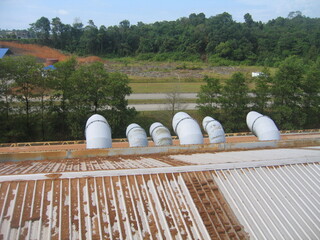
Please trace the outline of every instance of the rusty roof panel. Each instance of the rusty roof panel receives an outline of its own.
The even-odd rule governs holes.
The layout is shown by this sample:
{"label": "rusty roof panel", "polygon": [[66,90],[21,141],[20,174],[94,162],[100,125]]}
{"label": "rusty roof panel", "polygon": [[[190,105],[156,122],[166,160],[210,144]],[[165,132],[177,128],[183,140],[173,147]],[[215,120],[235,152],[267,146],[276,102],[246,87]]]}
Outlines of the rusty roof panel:
{"label": "rusty roof panel", "polygon": [[0,188],[0,232],[2,237],[8,239],[22,238],[27,239],[145,239],[209,239],[213,238],[234,239],[245,239],[246,235],[222,196],[210,173],[168,174],[155,174],[69,179],[40,180],[30,181],[2,182]]}
{"label": "rusty roof panel", "polygon": [[105,170],[134,169],[156,168],[161,167],[179,166],[190,165],[189,163],[173,159],[168,156],[158,156],[155,154],[151,157],[146,156],[144,157],[131,156],[121,157],[93,157],[85,159],[67,159],[45,160],[32,161],[12,162],[0,162],[0,175],[28,174],[43,173],[57,173],[64,172],[87,171]]}

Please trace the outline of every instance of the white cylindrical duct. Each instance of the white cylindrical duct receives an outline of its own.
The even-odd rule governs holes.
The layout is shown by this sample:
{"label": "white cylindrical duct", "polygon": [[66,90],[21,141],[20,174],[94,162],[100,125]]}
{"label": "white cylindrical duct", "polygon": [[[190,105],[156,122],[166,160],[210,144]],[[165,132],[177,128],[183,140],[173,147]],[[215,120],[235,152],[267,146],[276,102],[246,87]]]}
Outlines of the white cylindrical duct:
{"label": "white cylindrical duct", "polygon": [[85,131],[86,141],[86,149],[107,148],[111,148],[112,144],[111,129],[106,119],[102,116],[98,114],[94,114],[87,120],[86,125]]}
{"label": "white cylindrical duct", "polygon": [[149,131],[151,136],[153,140],[155,145],[158,146],[172,145],[172,138],[169,130],[162,124],[158,122],[154,122],[150,127]]}
{"label": "white cylindrical duct", "polygon": [[187,144],[203,144],[203,136],[200,128],[197,122],[186,113],[184,112],[179,112],[174,115],[172,122],[172,125],[175,133],[176,133],[179,138],[180,142],[180,144],[184,145]]}
{"label": "white cylindrical duct", "polygon": [[148,146],[148,142],[146,133],[144,129],[140,126],[137,124],[133,123],[129,125],[126,130],[126,134],[129,144],[130,147],[144,147]]}
{"label": "white cylindrical duct", "polygon": [[207,133],[209,136],[209,142],[212,143],[224,143],[225,141],[225,133],[223,128],[221,124],[216,120],[209,116],[206,116],[203,120],[202,122],[203,128]]}
{"label": "white cylindrical duct", "polygon": [[247,114],[246,122],[248,127],[253,134],[258,137],[258,139],[262,141],[267,140],[280,140],[280,133],[276,125],[272,119],[267,116],[265,116],[255,111],[252,111]]}

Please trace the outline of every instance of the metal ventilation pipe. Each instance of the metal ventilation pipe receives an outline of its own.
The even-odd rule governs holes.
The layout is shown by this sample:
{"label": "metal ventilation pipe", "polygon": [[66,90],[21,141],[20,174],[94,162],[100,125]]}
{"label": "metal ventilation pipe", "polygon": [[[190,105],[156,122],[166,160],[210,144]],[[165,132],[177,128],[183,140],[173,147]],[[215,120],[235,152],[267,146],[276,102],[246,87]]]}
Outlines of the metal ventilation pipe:
{"label": "metal ventilation pipe", "polygon": [[202,122],[203,128],[206,131],[209,136],[209,142],[212,143],[223,143],[226,141],[225,138],[225,133],[223,128],[221,124],[216,120],[209,116],[206,116],[203,120]]}
{"label": "metal ventilation pipe", "polygon": [[186,113],[184,112],[179,112],[174,115],[172,122],[172,125],[175,133],[176,133],[179,138],[180,142],[180,144],[184,145],[187,144],[203,144],[203,136],[200,128],[197,122]]}
{"label": "metal ventilation pipe", "polygon": [[149,133],[153,140],[155,145],[158,146],[173,145],[172,140],[170,132],[164,125],[159,122],[155,122],[150,126]]}
{"label": "metal ventilation pipe", "polygon": [[94,114],[87,120],[86,125],[85,131],[86,143],[86,149],[107,148],[111,148],[112,144],[111,129],[106,119],[102,116],[98,114]]}
{"label": "metal ventilation pipe", "polygon": [[258,137],[258,139],[262,141],[267,140],[280,140],[280,133],[276,125],[272,119],[267,116],[265,116],[255,111],[252,111],[247,114],[246,120],[248,128],[252,131],[254,135]]}
{"label": "metal ventilation pipe", "polygon": [[130,147],[144,147],[148,146],[148,142],[146,133],[144,129],[140,126],[137,124],[133,123],[129,125],[126,130],[126,134],[129,144]]}

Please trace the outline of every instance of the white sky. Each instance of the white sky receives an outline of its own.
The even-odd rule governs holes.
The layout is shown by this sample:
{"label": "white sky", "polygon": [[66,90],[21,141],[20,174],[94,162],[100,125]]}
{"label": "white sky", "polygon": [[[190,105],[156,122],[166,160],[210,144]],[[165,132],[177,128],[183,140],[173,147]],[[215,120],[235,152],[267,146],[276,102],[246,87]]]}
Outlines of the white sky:
{"label": "white sky", "polygon": [[85,26],[91,18],[98,27],[102,25],[109,26],[117,25],[123,20],[129,20],[131,24],[135,24],[140,21],[144,23],[153,23],[157,21],[169,20],[175,20],[181,17],[187,17],[192,13],[199,13],[203,12],[207,17],[214,16],[221,13],[226,12],[230,13],[235,21],[242,22],[245,14],[250,13],[255,21],[260,21],[265,22],[278,17],[287,17],[289,12],[300,10],[304,16],[320,18],[320,0],[220,0],[159,0],[155,1],[151,0],[80,0],[77,1],[63,0],[45,1],[41,0],[0,0],[0,29],[26,29],[32,23],[43,16],[50,20],[55,17],[59,17],[64,24],[72,24],[76,18],[80,19]]}

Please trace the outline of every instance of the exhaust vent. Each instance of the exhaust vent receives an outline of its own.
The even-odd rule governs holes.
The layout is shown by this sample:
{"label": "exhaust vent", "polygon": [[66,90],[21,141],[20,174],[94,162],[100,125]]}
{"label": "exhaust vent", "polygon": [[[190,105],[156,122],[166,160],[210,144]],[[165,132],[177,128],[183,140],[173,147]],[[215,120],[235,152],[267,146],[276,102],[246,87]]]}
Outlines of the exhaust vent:
{"label": "exhaust vent", "polygon": [[276,125],[272,119],[267,116],[265,116],[255,111],[252,111],[247,114],[246,122],[248,127],[253,134],[258,137],[258,139],[262,141],[273,140],[280,140],[280,133]]}
{"label": "exhaust vent", "polygon": [[126,134],[129,144],[130,147],[144,147],[148,146],[148,142],[146,133],[144,129],[140,126],[138,124],[132,123],[127,127]]}
{"label": "exhaust vent", "polygon": [[179,112],[174,115],[172,122],[172,125],[175,133],[176,133],[179,138],[180,142],[180,144],[184,145],[189,144],[203,144],[203,136],[200,128],[197,122],[186,113],[184,112]]}
{"label": "exhaust vent", "polygon": [[172,138],[169,130],[162,124],[158,122],[154,122],[150,127],[149,131],[151,136],[153,140],[155,145],[158,146],[172,145]]}
{"label": "exhaust vent", "polygon": [[98,114],[94,114],[87,120],[86,125],[85,131],[86,143],[86,149],[107,148],[111,148],[112,144],[111,129],[106,119],[102,116]]}
{"label": "exhaust vent", "polygon": [[202,122],[203,128],[208,135],[209,135],[209,139],[210,143],[224,143],[225,141],[225,133],[223,128],[221,124],[216,120],[209,116],[208,116],[204,118]]}

